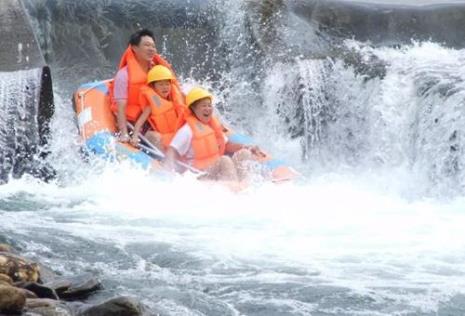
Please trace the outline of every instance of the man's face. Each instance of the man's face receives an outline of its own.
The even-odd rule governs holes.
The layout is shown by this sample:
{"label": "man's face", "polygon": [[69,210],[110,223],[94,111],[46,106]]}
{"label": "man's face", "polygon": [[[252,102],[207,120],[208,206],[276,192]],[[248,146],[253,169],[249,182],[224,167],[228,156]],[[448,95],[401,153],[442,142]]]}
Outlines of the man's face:
{"label": "man's face", "polygon": [[139,45],[135,46],[137,45],[132,46],[133,49],[137,59],[143,61],[151,62],[154,56],[157,52],[154,40],[149,36],[142,36]]}

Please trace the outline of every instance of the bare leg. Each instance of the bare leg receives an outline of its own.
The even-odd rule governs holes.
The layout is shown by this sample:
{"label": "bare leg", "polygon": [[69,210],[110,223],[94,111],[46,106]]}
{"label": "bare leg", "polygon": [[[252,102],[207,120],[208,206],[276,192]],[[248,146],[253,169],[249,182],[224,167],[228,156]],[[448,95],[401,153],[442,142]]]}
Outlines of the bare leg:
{"label": "bare leg", "polygon": [[206,170],[208,174],[207,178],[212,180],[229,181],[238,181],[238,177],[236,169],[234,163],[230,157],[226,156],[221,156],[215,164]]}
{"label": "bare leg", "polygon": [[234,163],[237,173],[239,180],[244,180],[247,178],[248,174],[248,166],[253,159],[253,155],[251,151],[247,149],[242,149],[233,154],[232,160]]}

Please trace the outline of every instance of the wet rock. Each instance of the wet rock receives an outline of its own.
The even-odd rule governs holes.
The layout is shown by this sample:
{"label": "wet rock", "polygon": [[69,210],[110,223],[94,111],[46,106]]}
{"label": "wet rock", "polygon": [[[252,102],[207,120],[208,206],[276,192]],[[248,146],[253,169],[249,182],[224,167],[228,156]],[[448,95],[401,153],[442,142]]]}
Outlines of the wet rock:
{"label": "wet rock", "polygon": [[77,314],[80,316],[138,316],[143,314],[143,308],[141,303],[134,299],[129,297],[118,297],[109,300],[97,305],[88,308]]}
{"label": "wet rock", "polygon": [[352,66],[357,74],[364,76],[365,80],[376,78],[382,79],[386,76],[387,70],[387,64],[378,57],[373,54],[366,53],[363,55],[355,50],[333,49],[332,53],[334,54],[333,57],[342,58],[346,64]]}
{"label": "wet rock", "polygon": [[26,297],[21,291],[21,290],[11,286],[6,286],[0,285],[0,312],[9,313],[19,313],[22,311],[26,301]]}
{"label": "wet rock", "polygon": [[51,282],[55,280],[60,277],[59,275],[54,272],[54,271],[40,263],[38,263],[40,272],[40,278],[39,283],[46,283]]}
{"label": "wet rock", "polygon": [[28,310],[43,307],[52,307],[57,305],[61,303],[60,302],[55,300],[49,299],[27,299],[26,302],[25,306],[27,309]]}
{"label": "wet rock", "polygon": [[62,302],[56,300],[46,299],[27,299],[26,301],[25,310],[23,314],[25,316],[72,316],[73,314],[66,304]]}
{"label": "wet rock", "polygon": [[37,299],[38,297],[35,293],[26,289],[21,288],[17,288],[25,295],[26,299]]}
{"label": "wet rock", "polygon": [[0,285],[13,285],[13,280],[8,275],[0,273]]}
{"label": "wet rock", "polygon": [[36,294],[38,298],[46,298],[58,300],[59,298],[54,289],[51,288],[41,284],[39,284],[35,282],[28,282],[20,281],[22,282],[17,282],[16,281],[15,286],[25,289],[32,292]]}
{"label": "wet rock", "polygon": [[10,245],[6,244],[0,243],[0,252],[7,252],[12,253],[14,252],[12,247]]}
{"label": "wet rock", "polygon": [[73,298],[77,298],[88,295],[96,291],[101,288],[101,283],[92,274],[87,273],[76,276],[70,277],[62,277],[55,280],[44,285],[54,290],[59,297],[68,299]]}
{"label": "wet rock", "polygon": [[37,282],[40,277],[40,273],[39,268],[37,264],[29,261],[26,259],[16,255],[10,253],[4,252],[0,252],[0,273],[5,274],[12,278],[13,281],[22,281]]}

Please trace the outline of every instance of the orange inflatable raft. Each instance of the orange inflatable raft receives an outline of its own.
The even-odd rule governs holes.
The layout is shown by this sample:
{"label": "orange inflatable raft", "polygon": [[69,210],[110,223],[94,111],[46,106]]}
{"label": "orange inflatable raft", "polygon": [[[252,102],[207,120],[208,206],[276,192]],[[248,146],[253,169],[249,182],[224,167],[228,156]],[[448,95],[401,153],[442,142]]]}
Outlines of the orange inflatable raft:
{"label": "orange inflatable raft", "polygon": [[[82,84],[73,95],[74,105],[77,117],[77,121],[81,138],[84,143],[84,149],[89,152],[110,160],[128,160],[142,167],[155,172],[163,172],[159,156],[155,156],[148,151],[136,148],[126,143],[120,143],[115,136],[116,128],[116,120],[110,108],[109,87],[111,80]],[[278,182],[291,180],[296,178],[298,174],[294,169],[288,166],[282,160],[273,159],[269,154],[259,159],[260,162],[269,173],[273,182]],[[247,145],[253,145],[253,140],[248,136],[229,131],[227,136],[229,142]]]}

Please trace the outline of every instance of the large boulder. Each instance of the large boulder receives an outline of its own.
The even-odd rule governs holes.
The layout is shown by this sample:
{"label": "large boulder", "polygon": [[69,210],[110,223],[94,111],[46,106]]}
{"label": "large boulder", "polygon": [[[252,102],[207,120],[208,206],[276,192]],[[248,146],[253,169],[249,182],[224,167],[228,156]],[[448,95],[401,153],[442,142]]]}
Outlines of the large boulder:
{"label": "large boulder", "polygon": [[13,285],[13,281],[10,276],[9,276],[6,274],[0,273],[0,285],[5,285],[9,286]]}
{"label": "large boulder", "polygon": [[74,315],[74,314],[65,303],[60,301],[48,299],[27,299],[26,302],[25,309],[23,315],[26,316],[70,316]]}
{"label": "large boulder", "polygon": [[39,266],[35,263],[28,260],[22,257],[9,253],[4,252],[0,252],[0,273],[8,275],[14,281],[20,281],[37,282],[40,278],[40,273]]}
{"label": "large boulder", "polygon": [[0,252],[8,252],[13,253],[14,251],[12,247],[10,245],[6,244],[0,243]]}
{"label": "large boulder", "polygon": [[39,284],[35,282],[27,282],[21,281],[15,283],[15,286],[24,289],[33,293],[39,298],[47,298],[51,299],[58,300],[59,298],[55,291],[52,289],[48,287],[41,284]]}
{"label": "large boulder", "polygon": [[25,305],[26,300],[26,296],[20,289],[10,286],[0,285],[0,312],[7,313],[20,313],[23,309]]}

